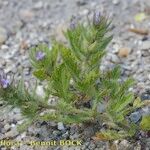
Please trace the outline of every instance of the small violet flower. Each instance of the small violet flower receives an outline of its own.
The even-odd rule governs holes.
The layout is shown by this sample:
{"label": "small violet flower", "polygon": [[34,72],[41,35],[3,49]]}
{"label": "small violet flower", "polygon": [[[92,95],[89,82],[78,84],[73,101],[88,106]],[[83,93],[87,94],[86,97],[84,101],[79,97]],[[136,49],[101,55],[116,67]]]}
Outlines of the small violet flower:
{"label": "small violet flower", "polygon": [[10,85],[10,82],[7,78],[6,74],[5,74],[3,69],[0,69],[0,86],[5,89],[6,88]]}
{"label": "small violet flower", "polygon": [[75,16],[72,16],[70,23],[70,29],[73,30],[76,28],[77,24],[77,20]]}
{"label": "small violet flower", "polygon": [[4,87],[4,89],[7,88],[10,84],[10,83],[8,79],[2,79],[1,78],[0,83],[3,89]]}
{"label": "small violet flower", "polygon": [[36,60],[39,61],[45,58],[45,53],[41,51],[38,51],[36,54]]}
{"label": "small violet flower", "polygon": [[101,13],[99,11],[95,11],[93,18],[93,24],[95,25],[99,25],[99,24],[101,20]]}

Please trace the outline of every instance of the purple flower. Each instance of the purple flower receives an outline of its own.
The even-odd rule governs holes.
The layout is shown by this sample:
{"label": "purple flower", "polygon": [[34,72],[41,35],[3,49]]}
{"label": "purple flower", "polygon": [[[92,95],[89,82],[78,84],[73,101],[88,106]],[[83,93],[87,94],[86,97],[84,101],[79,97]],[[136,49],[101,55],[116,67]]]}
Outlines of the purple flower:
{"label": "purple flower", "polygon": [[5,89],[6,88],[10,85],[10,83],[8,79],[1,79],[0,82],[1,86]]}
{"label": "purple flower", "polygon": [[0,69],[0,84],[2,88],[7,88],[10,84],[10,82],[7,78],[6,74],[5,74],[3,69]]}
{"label": "purple flower", "polygon": [[99,24],[101,20],[101,13],[99,11],[95,11],[93,18],[93,24],[95,25],[99,25]]}
{"label": "purple flower", "polygon": [[45,55],[45,53],[41,51],[38,51],[36,54],[36,60],[38,61],[44,59]]}
{"label": "purple flower", "polygon": [[77,20],[75,16],[72,16],[70,23],[70,29],[73,30],[76,28],[77,24]]}

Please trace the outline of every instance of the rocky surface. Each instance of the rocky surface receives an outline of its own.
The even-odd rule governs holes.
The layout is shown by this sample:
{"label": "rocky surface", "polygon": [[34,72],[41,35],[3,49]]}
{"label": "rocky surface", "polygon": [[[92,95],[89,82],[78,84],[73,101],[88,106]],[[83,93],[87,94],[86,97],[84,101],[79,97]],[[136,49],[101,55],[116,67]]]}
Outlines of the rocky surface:
{"label": "rocky surface", "polygon": [[[49,40],[52,35],[56,35],[58,40],[64,41],[61,31],[66,29],[67,23],[72,15],[78,16],[80,18],[85,19],[87,15],[92,16],[92,11],[96,9],[107,15],[111,18],[113,18],[112,26],[113,30],[114,38],[107,50],[108,54],[104,59],[101,68],[103,70],[111,68],[116,64],[120,64],[122,69],[122,78],[126,78],[131,75],[137,81],[136,86],[132,89],[135,93],[140,95],[143,100],[147,100],[150,99],[150,92],[148,92],[150,87],[150,36],[149,32],[150,26],[150,0],[107,0],[54,0],[56,1],[48,0],[4,0],[0,2],[0,67],[5,68],[6,73],[14,73],[18,78],[22,67],[24,70],[24,74],[26,79],[32,78],[31,73],[32,69],[28,59],[29,48],[40,42],[46,43],[50,45],[50,41]],[[70,127],[66,126],[60,122],[60,123],[47,122],[37,123],[34,125],[29,127],[28,130],[20,134],[16,129],[16,126],[22,123],[23,119],[18,109],[15,109],[10,112],[5,111],[0,119],[0,140],[7,139],[11,139],[19,141],[44,140],[78,139],[79,139],[83,136],[80,131],[82,127],[78,127],[74,125]],[[149,150],[150,144],[150,138],[142,139],[144,133],[140,133],[141,138],[134,142],[126,140],[112,142],[114,143],[104,142],[96,142],[89,138],[88,137],[93,131],[89,129],[83,133],[87,137],[82,146],[76,147],[63,147],[57,146],[53,148],[51,147],[32,147],[26,144],[21,145],[20,147],[12,146],[11,150],[40,150],[48,150],[52,149],[59,150],[109,150],[116,150],[114,149],[123,150],[131,149],[138,150]],[[129,118],[137,122],[141,119],[141,113],[135,111]],[[147,15],[145,17],[138,19],[134,17],[141,12]],[[149,108],[142,108],[142,113],[149,113]],[[6,150],[7,148],[1,147],[2,150]]]}

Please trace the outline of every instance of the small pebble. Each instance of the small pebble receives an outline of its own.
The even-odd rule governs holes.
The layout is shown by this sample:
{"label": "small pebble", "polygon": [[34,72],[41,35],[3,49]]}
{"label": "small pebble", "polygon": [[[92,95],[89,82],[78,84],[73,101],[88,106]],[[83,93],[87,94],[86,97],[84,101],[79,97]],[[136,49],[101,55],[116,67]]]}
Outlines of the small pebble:
{"label": "small pebble", "polygon": [[6,123],[4,127],[5,131],[7,131],[11,128],[10,124],[7,123],[7,125]]}
{"label": "small pebble", "polygon": [[65,130],[65,128],[62,122],[58,122],[57,126],[58,124],[58,129],[61,130]]}
{"label": "small pebble", "polygon": [[141,100],[150,100],[150,94],[148,93],[142,93],[141,98]]}
{"label": "small pebble", "polygon": [[148,39],[147,41],[143,41],[141,47],[142,50],[145,50],[150,49],[150,41]]}
{"label": "small pebble", "polygon": [[12,128],[11,130],[5,133],[5,137],[11,137],[9,138],[15,137],[19,134],[17,130],[17,128]]}
{"label": "small pebble", "polygon": [[129,116],[129,117],[132,122],[136,123],[141,119],[142,115],[141,113],[137,111],[137,112],[130,113],[132,114]]}
{"label": "small pebble", "polygon": [[119,48],[118,56],[121,57],[127,57],[129,54],[131,50],[132,49],[126,48],[121,48],[120,50]]}
{"label": "small pebble", "polygon": [[0,26],[0,45],[4,43],[6,41],[8,37],[7,32],[5,28]]}

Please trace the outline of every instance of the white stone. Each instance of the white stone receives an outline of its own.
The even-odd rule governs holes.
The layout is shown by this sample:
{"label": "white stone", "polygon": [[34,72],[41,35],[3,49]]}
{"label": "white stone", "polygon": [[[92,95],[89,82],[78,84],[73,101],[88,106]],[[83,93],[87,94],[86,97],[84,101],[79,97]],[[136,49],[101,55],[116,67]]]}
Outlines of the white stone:
{"label": "white stone", "polygon": [[113,2],[112,0],[113,4],[118,5],[120,2],[120,0],[113,0]]}
{"label": "white stone", "polygon": [[45,93],[43,87],[44,86],[39,86],[41,85],[37,86],[36,93],[37,95],[43,98],[45,97]]}
{"label": "white stone", "polygon": [[8,50],[10,48],[6,45],[2,45],[1,48],[3,50]]}
{"label": "white stone", "polygon": [[43,7],[43,3],[44,2],[40,1],[38,2],[34,5],[34,9],[39,9]]}
{"label": "white stone", "polygon": [[147,50],[150,49],[150,41],[144,41],[141,46],[142,51],[143,50]]}
{"label": "white stone", "polygon": [[62,122],[58,122],[58,129],[60,130],[64,130],[65,128]]}

